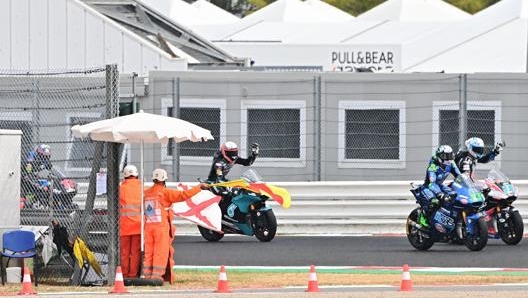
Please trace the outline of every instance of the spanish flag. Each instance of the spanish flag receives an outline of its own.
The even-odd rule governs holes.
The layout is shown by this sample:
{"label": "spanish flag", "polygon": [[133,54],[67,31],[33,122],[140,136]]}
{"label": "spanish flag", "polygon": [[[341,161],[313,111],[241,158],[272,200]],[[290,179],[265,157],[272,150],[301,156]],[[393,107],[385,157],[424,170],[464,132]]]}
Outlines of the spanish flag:
{"label": "spanish flag", "polygon": [[244,179],[239,179],[237,180],[233,180],[222,182],[211,184],[209,185],[212,187],[216,187],[214,186],[221,187],[228,187],[243,188],[247,189],[248,187],[248,182]]}
{"label": "spanish flag", "polygon": [[291,204],[291,197],[288,191],[284,188],[278,187],[270,184],[264,183],[249,183],[248,189],[257,193],[268,196],[280,204],[284,208],[289,208]]}
{"label": "spanish flag", "polygon": [[259,194],[265,195],[271,198],[280,204],[284,208],[289,208],[291,204],[291,197],[288,191],[284,188],[278,187],[267,183],[261,182],[248,183],[245,179],[234,180],[213,184],[210,186],[217,186],[228,187],[241,188],[249,190]]}

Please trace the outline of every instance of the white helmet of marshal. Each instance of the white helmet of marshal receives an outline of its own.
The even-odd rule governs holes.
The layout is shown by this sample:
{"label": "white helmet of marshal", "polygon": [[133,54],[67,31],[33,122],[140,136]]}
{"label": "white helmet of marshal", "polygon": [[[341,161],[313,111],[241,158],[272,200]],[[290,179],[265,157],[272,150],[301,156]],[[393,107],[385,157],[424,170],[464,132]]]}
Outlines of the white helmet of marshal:
{"label": "white helmet of marshal", "polygon": [[137,177],[138,177],[138,172],[137,168],[133,165],[127,165],[123,170],[124,177],[127,178],[132,176]]}
{"label": "white helmet of marshal", "polygon": [[154,170],[152,176],[152,180],[156,180],[162,182],[167,180],[168,178],[167,172],[163,169],[162,169],[159,168]]}

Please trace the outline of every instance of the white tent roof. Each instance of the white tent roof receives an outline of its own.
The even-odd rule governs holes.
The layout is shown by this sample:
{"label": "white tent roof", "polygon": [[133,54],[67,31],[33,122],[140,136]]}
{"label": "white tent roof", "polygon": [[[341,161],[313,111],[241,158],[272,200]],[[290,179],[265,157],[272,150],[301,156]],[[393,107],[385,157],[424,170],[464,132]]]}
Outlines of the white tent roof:
{"label": "white tent roof", "polygon": [[[305,2],[298,0],[278,0],[270,4],[245,17],[234,23],[226,24],[215,24],[191,25],[192,30],[207,38],[212,41],[228,40],[249,41],[281,41],[284,37],[289,36],[294,33],[301,34],[319,24],[323,25],[349,22],[355,19],[352,15],[346,13],[338,9],[319,0],[308,0]],[[145,0],[148,1],[157,1],[155,0]]]}
{"label": "white tent roof", "polygon": [[296,34],[292,34],[283,40],[286,43],[303,43],[312,44],[323,43],[328,44],[332,43],[339,44],[395,44],[399,45],[404,42],[433,32],[450,24],[449,22],[423,22],[418,25],[414,22],[388,21],[359,21],[355,21],[346,23],[341,23],[338,27],[333,24],[319,24],[308,30],[298,30]]}
{"label": "white tent roof", "polygon": [[305,0],[304,3],[316,9],[322,14],[327,17],[336,19],[334,20],[337,21],[349,21],[355,19],[355,17],[348,13],[339,9],[336,7],[325,2],[321,0]]}
{"label": "white tent roof", "polygon": [[208,23],[217,24],[227,24],[236,22],[240,20],[240,18],[217,6],[205,0],[198,0],[191,4],[191,5],[199,10],[201,15],[203,16]]}
{"label": "white tent roof", "polygon": [[471,15],[466,12],[441,0],[388,0],[369,10],[363,13],[356,18],[359,20],[377,20],[381,21],[386,20],[417,21],[448,21],[466,19]]}
{"label": "white tent roof", "polygon": [[316,43],[325,43],[326,41],[337,42],[344,36],[349,36],[376,24],[378,22],[365,22],[357,23],[353,21],[341,23],[337,27],[335,23],[285,23],[278,21],[263,21],[242,30],[232,33],[227,34],[213,41],[248,42],[248,41],[261,42],[283,43],[285,42]]}
{"label": "white tent roof", "polygon": [[278,0],[241,19],[243,25],[247,25],[257,23],[263,21],[299,22],[301,23],[318,22],[342,22],[343,20],[339,18],[335,19],[335,12],[328,14],[328,10],[321,10],[313,5],[309,5],[299,0]]}
{"label": "white tent roof", "polygon": [[469,19],[455,23],[433,34],[416,39],[404,44],[401,51],[405,54],[402,64],[402,71],[406,72],[425,71],[443,71],[452,73],[467,72],[527,72],[528,14],[528,0],[503,0],[474,15]]}

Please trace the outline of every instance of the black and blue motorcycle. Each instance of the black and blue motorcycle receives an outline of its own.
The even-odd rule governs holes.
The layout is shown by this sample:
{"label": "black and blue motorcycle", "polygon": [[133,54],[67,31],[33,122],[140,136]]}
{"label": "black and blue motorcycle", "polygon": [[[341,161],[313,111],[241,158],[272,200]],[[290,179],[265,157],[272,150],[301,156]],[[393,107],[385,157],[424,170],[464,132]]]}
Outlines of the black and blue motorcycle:
{"label": "black and blue motorcycle", "polygon": [[[427,250],[432,247],[435,242],[458,243],[463,243],[469,249],[473,251],[480,251],[487,245],[488,237],[488,227],[486,222],[485,199],[483,195],[470,177],[466,174],[461,174],[450,185],[453,190],[456,191],[456,196],[449,202],[439,208],[428,213],[423,211],[430,207],[428,198],[431,197],[430,190],[422,185],[414,187],[410,190],[419,206],[410,213],[407,219],[406,228],[407,237],[411,245],[418,250]],[[425,214],[429,214],[428,218]]]}
{"label": "black and blue motorcycle", "polygon": [[205,240],[212,242],[216,242],[222,239],[225,234],[238,234],[250,236],[254,236],[262,242],[269,242],[275,237],[277,229],[277,221],[274,213],[272,209],[267,203],[268,199],[273,199],[285,208],[289,208],[291,199],[285,189],[265,183],[255,169],[250,168],[242,174],[240,179],[217,184],[210,189],[215,194],[221,197],[219,204],[222,214],[221,228],[223,233],[208,229],[204,227],[198,226],[200,233]]}

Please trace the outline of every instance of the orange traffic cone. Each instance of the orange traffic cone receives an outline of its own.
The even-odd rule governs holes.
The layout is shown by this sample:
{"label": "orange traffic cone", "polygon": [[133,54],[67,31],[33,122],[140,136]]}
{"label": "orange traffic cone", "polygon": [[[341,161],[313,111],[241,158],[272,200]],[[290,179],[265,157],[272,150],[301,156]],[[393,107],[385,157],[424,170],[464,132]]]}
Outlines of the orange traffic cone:
{"label": "orange traffic cone", "polygon": [[108,293],[129,293],[126,289],[124,284],[124,280],[121,267],[119,266],[117,266],[116,270],[116,274],[114,283],[114,287],[113,290]]}
{"label": "orange traffic cone", "polygon": [[408,264],[404,264],[403,269],[402,279],[400,289],[400,291],[412,291],[412,282],[410,276],[409,268]]}
{"label": "orange traffic cone", "polygon": [[315,267],[314,265],[311,265],[310,269],[308,285],[306,292],[319,292],[318,283],[316,274]]}
{"label": "orange traffic cone", "polygon": [[218,279],[218,283],[217,290],[213,292],[220,293],[227,293],[231,292],[229,289],[227,278],[227,276],[224,265],[221,265]]}
{"label": "orange traffic cone", "polygon": [[31,278],[29,269],[26,265],[24,268],[24,272],[23,279],[22,290],[17,294],[20,295],[32,295],[37,294],[37,293],[33,291],[32,286]]}

